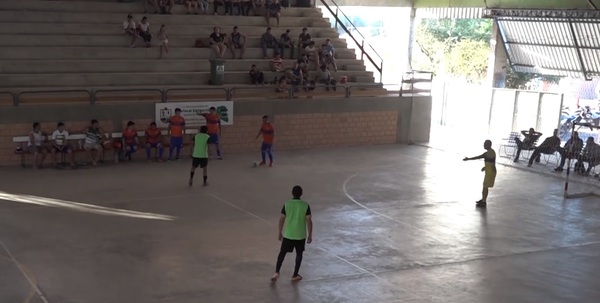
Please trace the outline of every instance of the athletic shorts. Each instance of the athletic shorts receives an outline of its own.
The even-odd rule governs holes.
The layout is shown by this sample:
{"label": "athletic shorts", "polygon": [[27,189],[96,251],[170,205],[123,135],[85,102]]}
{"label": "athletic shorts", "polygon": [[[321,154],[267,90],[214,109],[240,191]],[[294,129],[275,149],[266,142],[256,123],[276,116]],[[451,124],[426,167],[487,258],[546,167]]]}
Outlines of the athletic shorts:
{"label": "athletic shorts", "polygon": [[158,149],[162,148],[162,144],[160,143],[147,143],[146,146],[148,148],[160,148]]}
{"label": "athletic shorts", "polygon": [[208,143],[211,144],[219,144],[219,135],[217,134],[209,134],[209,139]]}
{"label": "athletic shorts", "polygon": [[305,245],[306,241],[305,239],[299,240],[293,240],[285,238],[282,239],[281,247],[281,251],[284,252],[293,252],[295,248],[296,252],[303,252],[305,249]]}
{"label": "athletic shorts", "polygon": [[66,145],[61,148],[63,149],[59,149],[57,146],[53,146],[52,149],[54,152],[59,153],[68,154],[70,151],[70,146],[68,145]]}
{"label": "athletic shorts", "polygon": [[488,172],[486,171],[484,176],[483,187],[488,188],[493,188],[494,186],[496,175],[496,173],[494,172]]}
{"label": "athletic shorts", "polygon": [[170,146],[173,148],[177,147],[182,148],[183,146],[183,137],[173,137],[173,135],[170,139]]}
{"label": "athletic shorts", "polygon": [[208,163],[208,158],[199,158],[193,157],[192,164],[192,166],[195,168],[199,168],[197,167],[203,168],[207,167]]}
{"label": "athletic shorts", "polygon": [[98,143],[91,143],[85,142],[83,147],[84,147],[85,150],[102,150],[102,145],[101,145]]}
{"label": "athletic shorts", "polygon": [[265,143],[263,142],[261,147],[261,151],[267,152],[271,151],[272,147],[272,144]]}
{"label": "athletic shorts", "polygon": [[133,152],[137,151],[137,144],[130,144],[126,145],[126,150],[133,151],[135,151]]}

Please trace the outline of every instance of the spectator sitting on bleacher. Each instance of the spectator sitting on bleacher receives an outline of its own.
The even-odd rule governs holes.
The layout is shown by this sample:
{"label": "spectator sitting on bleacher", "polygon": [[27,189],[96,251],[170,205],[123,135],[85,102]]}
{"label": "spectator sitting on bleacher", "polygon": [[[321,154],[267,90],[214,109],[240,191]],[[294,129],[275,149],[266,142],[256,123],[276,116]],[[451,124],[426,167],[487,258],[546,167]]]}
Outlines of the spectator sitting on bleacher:
{"label": "spectator sitting on bleacher", "polygon": [[227,47],[226,44],[226,35],[221,33],[219,27],[214,27],[213,29],[213,33],[211,34],[209,38],[209,42],[210,46],[218,57],[219,58],[223,58],[226,52]]}
{"label": "spectator sitting on bleacher", "polygon": [[205,15],[209,13],[208,11],[209,7],[209,2],[205,0],[196,0],[196,1],[198,4],[198,6],[201,10],[203,15]]}
{"label": "spectator sitting on bleacher", "polygon": [[152,149],[155,148],[157,154],[155,159],[158,161],[162,161],[162,158],[164,150],[162,143],[162,137],[161,130],[157,128],[156,122],[152,122],[148,128],[145,132],[145,136],[146,140],[145,144],[147,159],[148,163],[152,161]]}
{"label": "spectator sitting on bleacher", "polygon": [[276,52],[274,55],[273,59],[271,61],[271,71],[275,72],[279,72],[283,71],[283,60],[281,57],[280,53]]}
{"label": "spectator sitting on bleacher", "polygon": [[251,5],[253,13],[256,17],[257,16],[261,14],[257,11],[263,6],[263,0],[251,0]]}
{"label": "spectator sitting on bleacher", "polygon": [[278,82],[278,85],[276,89],[276,92],[287,92],[288,90],[288,85],[286,77],[281,77]]}
{"label": "spectator sitting on bleacher", "polygon": [[298,86],[302,85],[304,80],[304,76],[302,70],[297,61],[295,61],[293,67],[288,71],[287,75],[291,82],[294,86]]}
{"label": "spectator sitting on bleacher", "polygon": [[522,141],[518,136],[514,138],[517,148],[516,154],[513,162],[518,162],[521,154],[522,150],[532,150],[535,148],[535,144],[540,137],[541,137],[542,133],[536,132],[534,128],[530,128],[529,131],[522,130],[521,133],[523,134],[524,138]]}
{"label": "spectator sitting on bleacher", "polygon": [[579,160],[583,162],[588,162],[588,167],[585,172],[586,176],[590,174],[592,168],[600,164],[600,145],[596,144],[592,136],[587,138],[586,143]]}
{"label": "spectator sitting on bleacher", "polygon": [[558,131],[556,128],[553,132],[553,136],[546,138],[539,146],[535,148],[530,158],[528,163],[528,167],[531,167],[534,161],[539,164],[541,154],[554,154],[560,146],[561,142],[560,138],[558,136]]}
{"label": "spectator sitting on bleacher", "polygon": [[152,36],[150,32],[150,24],[148,21],[147,17],[144,16],[141,21],[138,25],[137,27],[138,31],[138,35],[143,39],[146,44],[146,47],[151,47],[151,42]]}
{"label": "spectator sitting on bleacher", "polygon": [[277,25],[275,25],[279,28],[281,11],[282,7],[278,0],[272,0],[268,5],[267,11],[266,13],[267,25],[270,26],[270,18],[276,18]]}
{"label": "spectator sitting on bleacher", "polygon": [[290,59],[294,59],[294,51],[295,45],[294,47],[294,42],[291,36],[291,31],[287,28],[286,32],[281,35],[280,40],[280,41],[282,56],[284,56],[285,48],[289,48],[290,50]]}
{"label": "spectator sitting on bleacher", "polygon": [[237,1],[235,0],[224,0],[225,2],[225,15],[234,15],[233,11],[234,3]]}
{"label": "spectator sitting on bleacher", "polygon": [[244,35],[238,30],[238,26],[234,26],[233,31],[230,36],[229,43],[229,47],[231,51],[234,60],[236,56],[235,53],[235,49],[240,49],[240,54],[239,59],[243,59],[243,56],[245,52],[245,47],[247,39],[245,35]]}
{"label": "spectator sitting on bleacher", "polygon": [[583,147],[583,140],[578,136],[578,132],[573,132],[573,137],[567,141],[564,147],[558,147],[557,151],[561,154],[561,160],[559,166],[554,170],[558,172],[562,172],[564,168],[563,168],[567,159],[567,158],[571,158],[579,156]]}
{"label": "spectator sitting on bleacher", "polygon": [[249,15],[250,8],[252,7],[252,3],[251,0],[240,0],[240,2],[238,2],[238,15],[242,15],[247,16]]}
{"label": "spectator sitting on bleacher", "polygon": [[161,14],[171,14],[171,9],[173,8],[174,4],[174,0],[158,0],[158,5]]}
{"label": "spectator sitting on bleacher", "polygon": [[307,55],[305,54],[303,54],[297,61],[304,74],[308,74],[309,70],[309,60]]}
{"label": "spectator sitting on bleacher", "polygon": [[57,166],[57,153],[62,154],[68,154],[71,166],[71,167],[75,168],[76,167],[74,154],[69,143],[69,133],[65,130],[65,126],[63,122],[59,122],[57,125],[57,129],[53,132],[51,137],[52,141],[52,147],[51,151],[53,158],[54,166]]}
{"label": "spectator sitting on bleacher", "polygon": [[311,61],[316,66],[314,67],[320,66],[319,59],[320,55],[319,53],[319,49],[315,46],[315,42],[311,41],[308,46],[304,49],[304,54],[306,54],[310,62]]}
{"label": "spectator sitting on bleacher", "polygon": [[41,130],[41,126],[39,122],[34,122],[32,128],[34,129],[30,132],[29,137],[28,147],[29,151],[33,154],[34,158],[34,163],[33,165],[35,169],[41,168],[46,157],[48,151],[45,145],[47,138],[47,134]]}
{"label": "spectator sitting on bleacher", "polygon": [[124,33],[130,36],[131,36],[130,48],[131,47],[135,47],[135,43],[138,37],[137,29],[135,21],[134,22],[133,17],[130,13],[127,17],[127,18],[128,19],[123,22],[123,27]]}
{"label": "spectator sitting on bleacher", "polygon": [[302,29],[302,33],[299,36],[298,49],[299,47],[298,53],[299,58],[304,52],[305,48],[309,46],[309,45],[312,41],[312,39],[306,27]]}
{"label": "spectator sitting on bleacher", "polygon": [[271,47],[274,51],[274,53],[279,53],[279,44],[275,37],[272,35],[270,26],[268,27],[266,31],[261,37],[261,46],[263,51],[263,55],[264,59],[269,59],[268,55],[267,54],[267,49]]}
{"label": "spectator sitting on bleacher", "polygon": [[263,72],[258,69],[256,65],[253,64],[251,67],[251,70],[249,71],[251,83],[253,85],[264,85],[264,76]]}
{"label": "spectator sitting on bleacher", "polygon": [[104,150],[103,145],[104,131],[100,128],[98,120],[91,120],[91,125],[87,127],[81,132],[85,134],[85,141],[83,146],[86,154],[92,161],[92,165],[97,166],[98,161],[103,150]]}
{"label": "spectator sitting on bleacher", "polygon": [[187,9],[187,13],[188,15],[193,14],[197,15],[199,14],[198,11],[199,4],[197,0],[186,0],[185,3]]}
{"label": "spectator sitting on bleacher", "polygon": [[215,0],[213,1],[214,15],[218,15],[218,7],[221,6],[225,7],[225,13],[227,9],[226,6],[226,5],[224,0]]}
{"label": "spectator sitting on bleacher", "polygon": [[330,88],[334,90],[332,91],[336,91],[336,81],[332,76],[327,66],[325,65],[321,65],[321,66],[317,73],[316,79],[317,83],[322,84],[326,86],[326,90],[329,92]]}
{"label": "spectator sitting on bleacher", "polygon": [[132,161],[132,155],[137,151],[139,144],[138,136],[137,135],[137,131],[135,128],[135,123],[132,121],[128,121],[126,129],[122,133],[122,140],[125,153],[125,159]]}
{"label": "spectator sitting on bleacher", "polygon": [[158,5],[158,0],[143,0],[144,2],[144,14],[148,13],[148,9],[147,8],[149,3],[154,9],[155,11],[155,14],[158,14],[160,11],[160,9]]}

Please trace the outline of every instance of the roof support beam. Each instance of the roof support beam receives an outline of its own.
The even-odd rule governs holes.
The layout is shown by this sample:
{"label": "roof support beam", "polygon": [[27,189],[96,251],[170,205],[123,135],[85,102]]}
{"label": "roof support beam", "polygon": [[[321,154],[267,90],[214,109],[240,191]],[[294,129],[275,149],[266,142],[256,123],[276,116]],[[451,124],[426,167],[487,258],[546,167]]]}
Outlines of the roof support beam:
{"label": "roof support beam", "polygon": [[572,35],[574,46],[575,46],[578,57],[581,67],[581,71],[583,75],[586,80],[591,80],[591,79],[588,74],[584,63],[583,58],[575,30],[574,31],[573,23],[570,19],[569,22],[569,27]]}
{"label": "roof support beam", "polygon": [[505,17],[550,18],[582,19],[596,19],[600,18],[600,10],[553,10],[531,9],[485,9],[483,15],[488,18],[493,17]]}
{"label": "roof support beam", "polygon": [[530,46],[551,47],[567,48],[574,49],[572,48],[578,49],[582,49],[599,50],[598,48],[586,46],[567,45],[549,44],[533,43],[525,42],[511,41],[507,41],[504,43],[511,45],[519,45]]}

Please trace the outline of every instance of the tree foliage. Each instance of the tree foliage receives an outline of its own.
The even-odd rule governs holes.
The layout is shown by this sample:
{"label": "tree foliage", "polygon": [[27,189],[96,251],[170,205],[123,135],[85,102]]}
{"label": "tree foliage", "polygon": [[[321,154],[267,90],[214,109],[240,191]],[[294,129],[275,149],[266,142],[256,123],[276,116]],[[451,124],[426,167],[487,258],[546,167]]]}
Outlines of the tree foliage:
{"label": "tree foliage", "polygon": [[432,71],[436,73],[447,73],[453,76],[466,79],[471,82],[479,82],[486,77],[487,71],[489,48],[489,41],[491,37],[492,24],[491,20],[483,19],[422,19],[416,31],[416,43],[420,51],[419,55],[415,56],[414,69]]}
{"label": "tree foliage", "polygon": [[558,76],[537,74],[518,72],[513,69],[509,64],[507,64],[506,71],[505,84],[505,88],[516,89],[525,89],[530,82],[534,79],[554,84],[558,84],[563,77]]}

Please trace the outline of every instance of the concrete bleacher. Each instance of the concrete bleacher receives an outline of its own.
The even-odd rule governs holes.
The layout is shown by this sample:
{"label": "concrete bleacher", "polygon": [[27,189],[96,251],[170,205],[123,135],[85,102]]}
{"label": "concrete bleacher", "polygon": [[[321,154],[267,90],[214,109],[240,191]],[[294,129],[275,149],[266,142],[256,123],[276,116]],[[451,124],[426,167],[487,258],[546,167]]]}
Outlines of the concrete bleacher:
{"label": "concrete bleacher", "polygon": [[[265,73],[266,80],[271,80],[277,75],[269,71],[270,61],[263,58],[259,42],[260,35],[266,30],[267,22],[263,16],[240,16],[186,15],[184,5],[175,5],[171,15],[146,14],[151,24],[151,31],[155,39],[161,24],[166,24],[168,29],[170,52],[162,60],[158,60],[159,50],[155,43],[152,48],[142,47],[140,39],[138,48],[129,48],[129,37],[123,35],[121,24],[131,12],[138,22],[144,16],[142,2],[120,3],[116,1],[71,0],[67,1],[21,0],[17,1],[0,1],[0,90],[17,91],[31,89],[72,89],[76,88],[95,89],[99,87],[124,88],[151,87],[196,86],[208,85],[210,76],[210,59],[216,57],[208,47],[195,48],[196,39],[206,39],[216,24],[228,35],[236,24],[248,38],[246,52],[243,60],[233,60],[228,50],[226,57],[225,85],[249,85],[248,72],[252,64],[257,64]],[[319,44],[329,37],[335,45],[339,72],[332,72],[335,78],[346,76],[351,83],[374,83],[373,73],[365,70],[364,61],[356,59],[355,51],[349,48],[317,8],[298,8],[292,7],[283,10],[280,27],[273,27],[272,33],[277,37],[287,29],[291,30],[295,41],[302,27],[308,27],[312,37]],[[293,61],[289,59],[289,50],[285,50],[285,65],[291,65]]]}

